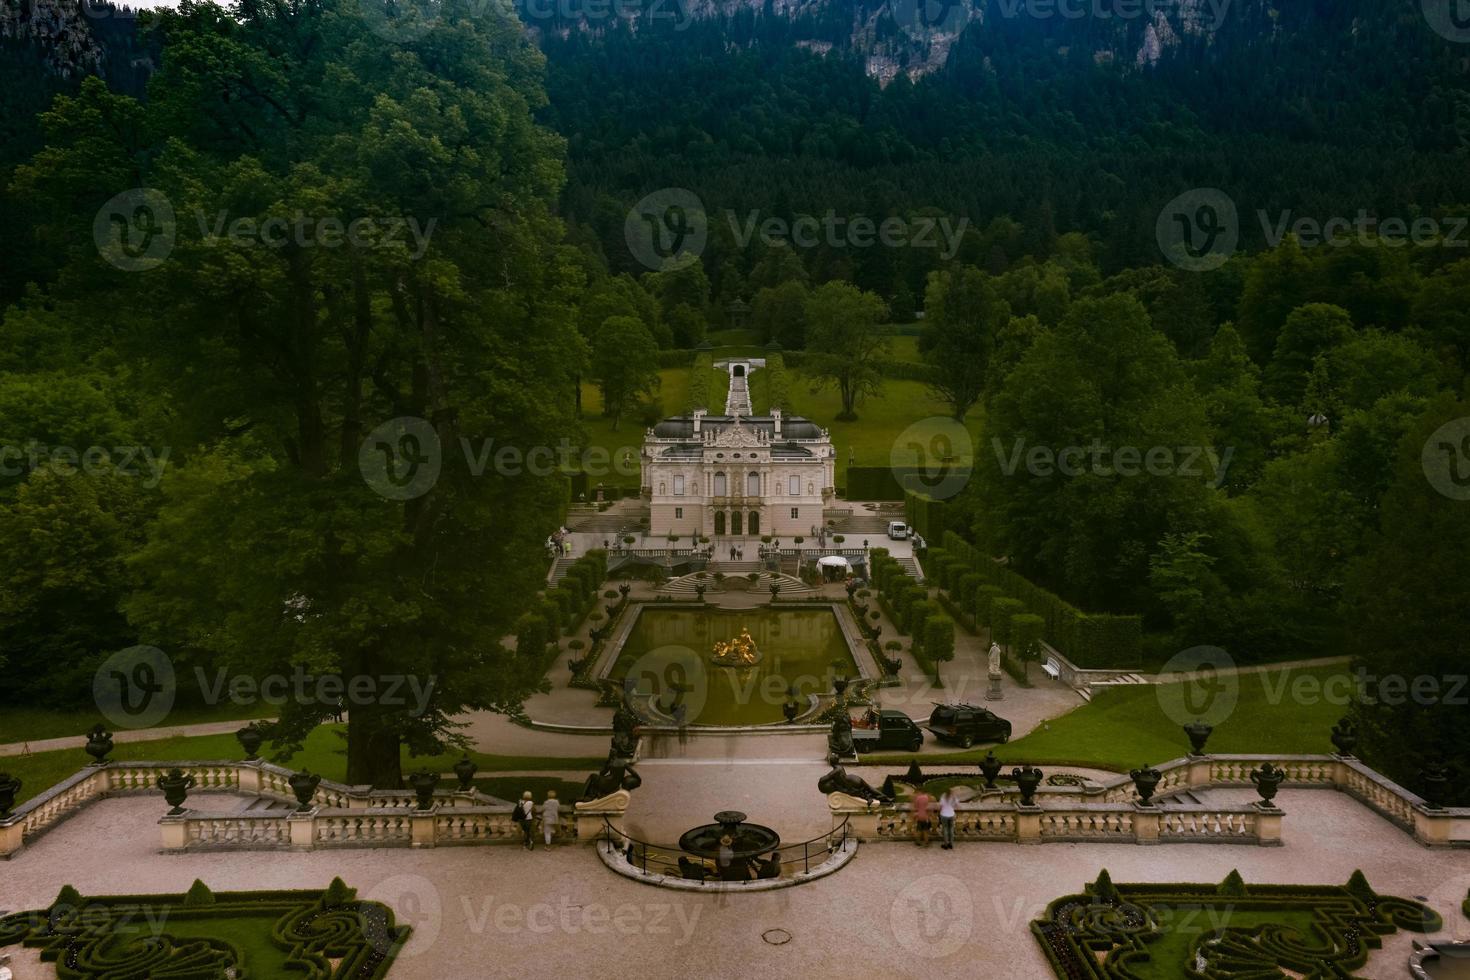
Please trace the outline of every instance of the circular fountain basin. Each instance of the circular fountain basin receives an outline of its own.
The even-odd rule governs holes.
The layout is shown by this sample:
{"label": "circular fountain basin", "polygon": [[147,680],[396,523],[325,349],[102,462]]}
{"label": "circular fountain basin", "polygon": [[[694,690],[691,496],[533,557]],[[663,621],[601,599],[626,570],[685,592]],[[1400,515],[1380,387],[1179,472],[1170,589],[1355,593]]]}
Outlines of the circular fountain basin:
{"label": "circular fountain basin", "polygon": [[773,851],[780,846],[780,837],[773,829],[760,825],[744,823],[747,814],[732,810],[718,812],[714,817],[715,823],[698,826],[684,833],[679,839],[679,847],[686,852],[701,858],[718,861],[722,838],[729,836],[732,842],[730,846],[736,860],[743,860]]}

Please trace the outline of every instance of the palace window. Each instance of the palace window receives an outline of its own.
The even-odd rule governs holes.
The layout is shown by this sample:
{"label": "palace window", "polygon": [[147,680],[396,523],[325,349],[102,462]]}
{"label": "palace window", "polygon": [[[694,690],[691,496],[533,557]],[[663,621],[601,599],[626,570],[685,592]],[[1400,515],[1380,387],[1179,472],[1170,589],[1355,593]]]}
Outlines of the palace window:
{"label": "palace window", "polygon": [[683,519],[683,507],[675,507],[675,519]]}
{"label": "palace window", "polygon": [[726,474],[717,472],[714,476],[714,496],[722,497],[727,495],[727,487]]}
{"label": "palace window", "polygon": [[795,496],[800,494],[800,482],[798,476],[793,475],[789,477],[789,494]]}
{"label": "palace window", "polygon": [[681,475],[676,475],[673,480],[674,488],[674,495],[684,495],[685,491],[684,477]]}
{"label": "palace window", "polygon": [[799,519],[799,508],[793,507],[790,511],[790,515],[792,520]]}
{"label": "palace window", "polygon": [[747,488],[746,492],[748,496],[760,496],[761,492],[760,482],[760,474],[757,472],[750,472],[747,476]]}

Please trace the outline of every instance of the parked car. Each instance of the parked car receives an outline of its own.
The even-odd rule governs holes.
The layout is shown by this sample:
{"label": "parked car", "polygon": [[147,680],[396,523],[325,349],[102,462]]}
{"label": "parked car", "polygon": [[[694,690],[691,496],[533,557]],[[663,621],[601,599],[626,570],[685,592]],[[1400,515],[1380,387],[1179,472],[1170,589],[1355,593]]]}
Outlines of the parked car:
{"label": "parked car", "polygon": [[903,712],[895,710],[881,710],[876,713],[875,723],[870,727],[853,726],[852,735],[855,748],[860,753],[883,750],[916,752],[921,748],[924,738],[923,730]]}
{"label": "parked car", "polygon": [[894,521],[888,524],[887,535],[889,539],[896,540],[904,540],[908,538],[909,534],[909,530],[907,526],[904,522]]}
{"label": "parked car", "polygon": [[926,726],[936,739],[957,744],[965,749],[977,742],[995,741],[1003,743],[1009,740],[1012,728],[1010,722],[996,715],[986,708],[961,703],[957,704],[936,704]]}

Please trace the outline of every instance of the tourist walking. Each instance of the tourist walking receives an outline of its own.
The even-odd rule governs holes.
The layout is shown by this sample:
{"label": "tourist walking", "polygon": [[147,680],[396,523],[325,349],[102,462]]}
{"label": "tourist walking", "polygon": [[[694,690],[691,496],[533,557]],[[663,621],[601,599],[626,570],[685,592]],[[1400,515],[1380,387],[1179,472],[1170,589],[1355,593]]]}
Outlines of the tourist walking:
{"label": "tourist walking", "polygon": [[942,832],[942,849],[952,849],[953,846],[957,799],[953,787],[949,787],[943,792],[939,800],[939,819]]}
{"label": "tourist walking", "polygon": [[558,824],[559,812],[559,803],[555,789],[548,791],[546,800],[543,804],[542,819],[544,842],[546,846],[550,847]]}
{"label": "tourist walking", "polygon": [[512,819],[520,826],[523,836],[523,846],[528,850],[534,850],[533,831],[534,806],[532,792],[528,790],[523,792],[521,800],[516,804]]}
{"label": "tourist walking", "polygon": [[929,843],[933,800],[921,787],[915,794],[913,801],[913,809],[916,827],[916,844],[921,847],[927,847]]}

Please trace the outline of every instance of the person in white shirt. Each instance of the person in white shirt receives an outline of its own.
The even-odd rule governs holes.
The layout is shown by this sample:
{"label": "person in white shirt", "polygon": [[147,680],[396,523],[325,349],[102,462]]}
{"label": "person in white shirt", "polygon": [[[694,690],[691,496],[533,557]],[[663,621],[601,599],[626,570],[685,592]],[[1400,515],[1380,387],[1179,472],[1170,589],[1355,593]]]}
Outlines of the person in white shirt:
{"label": "person in white shirt", "polygon": [[953,849],[954,827],[957,800],[953,788],[948,788],[942,794],[939,801],[939,818],[943,837],[942,849]]}
{"label": "person in white shirt", "polygon": [[542,817],[544,840],[546,846],[550,847],[558,823],[559,811],[559,803],[555,790],[549,790],[543,806]]}

